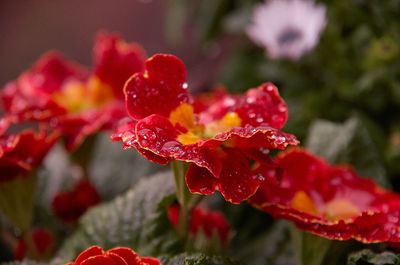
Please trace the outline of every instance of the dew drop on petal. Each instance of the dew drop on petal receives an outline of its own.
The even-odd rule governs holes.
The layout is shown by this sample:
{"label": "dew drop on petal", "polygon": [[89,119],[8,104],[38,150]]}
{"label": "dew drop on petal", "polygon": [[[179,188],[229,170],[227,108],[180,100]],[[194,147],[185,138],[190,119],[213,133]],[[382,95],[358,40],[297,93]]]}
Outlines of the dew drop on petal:
{"label": "dew drop on petal", "polygon": [[138,132],[138,135],[146,140],[148,140],[152,141],[156,139],[157,137],[156,135],[152,130],[148,129],[143,129]]}

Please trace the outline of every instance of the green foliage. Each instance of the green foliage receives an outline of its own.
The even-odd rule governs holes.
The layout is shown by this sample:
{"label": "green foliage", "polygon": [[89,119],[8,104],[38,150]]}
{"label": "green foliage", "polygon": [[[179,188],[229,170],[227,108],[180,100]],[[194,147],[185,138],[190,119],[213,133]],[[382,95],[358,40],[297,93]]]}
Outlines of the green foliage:
{"label": "green foliage", "polygon": [[106,249],[118,246],[128,246],[144,256],[155,256],[166,253],[171,254],[175,254],[182,251],[179,238],[169,221],[166,212],[166,207],[175,200],[173,177],[171,173],[161,173],[151,177],[142,179],[136,186],[123,195],[109,202],[90,209],[80,220],[79,226],[73,234],[63,243],[53,263],[59,263],[71,261],[83,250],[92,245],[99,245]]}
{"label": "green foliage", "polygon": [[376,253],[368,249],[365,249],[360,251],[350,254],[348,258],[347,264],[350,265],[360,265],[364,264],[377,265],[399,265],[400,263],[400,257],[392,252],[388,252],[388,251],[380,253]]}
{"label": "green foliage", "polygon": [[351,117],[345,123],[341,124],[331,122],[323,120],[318,120],[313,122],[310,128],[306,143],[306,147],[316,154],[321,156],[331,163],[346,163],[354,166],[359,174],[363,176],[371,177],[381,185],[385,187],[391,187],[386,178],[386,172],[377,147],[372,139],[371,134],[363,120],[356,116]]}
{"label": "green foliage", "polygon": [[207,256],[203,254],[189,254],[185,253],[176,256],[170,257],[161,257],[160,260],[164,265],[240,265],[240,263],[233,261],[232,261],[227,258],[225,258],[217,256]]}

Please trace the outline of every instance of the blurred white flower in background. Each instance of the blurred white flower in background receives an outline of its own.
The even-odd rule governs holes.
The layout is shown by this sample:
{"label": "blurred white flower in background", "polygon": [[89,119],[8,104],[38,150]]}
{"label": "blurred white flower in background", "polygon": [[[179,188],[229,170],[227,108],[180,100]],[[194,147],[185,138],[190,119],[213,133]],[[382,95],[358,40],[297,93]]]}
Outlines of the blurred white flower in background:
{"label": "blurred white flower in background", "polygon": [[316,46],[319,40],[322,31],[326,25],[326,7],[322,4],[317,4],[311,0],[269,0],[255,8],[252,20],[246,31],[250,39],[260,46],[265,47],[267,53],[270,58],[285,58],[293,60],[298,60],[302,55]]}

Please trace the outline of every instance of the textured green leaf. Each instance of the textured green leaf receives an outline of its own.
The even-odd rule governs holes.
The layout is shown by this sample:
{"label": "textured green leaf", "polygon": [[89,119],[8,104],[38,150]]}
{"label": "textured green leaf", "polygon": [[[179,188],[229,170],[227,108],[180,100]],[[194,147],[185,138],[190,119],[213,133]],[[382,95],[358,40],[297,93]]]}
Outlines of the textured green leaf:
{"label": "textured green leaf", "polygon": [[175,231],[169,221],[165,209],[175,198],[175,191],[172,173],[167,173],[160,173],[152,177],[143,179],[132,189],[123,195],[109,202],[90,209],[81,219],[77,230],[65,241],[53,263],[58,264],[72,260],[83,250],[92,245],[99,245],[106,249],[118,246],[126,246],[130,247],[142,255],[156,256],[162,254],[176,254],[183,251]]}
{"label": "textured green leaf", "polygon": [[161,257],[160,260],[164,265],[239,265],[240,263],[233,261],[232,261],[227,258],[216,256],[207,256],[203,254],[195,254],[189,255],[185,254],[181,254],[181,255],[170,257]]}
{"label": "textured green leaf", "polygon": [[350,265],[368,264],[375,265],[396,265],[400,264],[400,260],[399,256],[391,252],[386,251],[381,253],[376,253],[369,249],[365,249],[360,251],[353,253],[348,256],[348,259],[347,264]]}
{"label": "textured green leaf", "polygon": [[22,260],[24,261],[18,261],[6,262],[0,264],[2,265],[47,265],[47,263],[42,262],[38,262],[26,259]]}
{"label": "textured green leaf", "polygon": [[369,131],[363,121],[355,115],[344,123],[340,124],[322,120],[317,120],[311,125],[307,139],[306,147],[316,154],[321,156],[331,163],[347,163],[353,165],[361,176],[365,176],[373,178],[376,182],[389,189],[390,185],[386,177],[386,173],[377,148],[375,142],[373,141]]}

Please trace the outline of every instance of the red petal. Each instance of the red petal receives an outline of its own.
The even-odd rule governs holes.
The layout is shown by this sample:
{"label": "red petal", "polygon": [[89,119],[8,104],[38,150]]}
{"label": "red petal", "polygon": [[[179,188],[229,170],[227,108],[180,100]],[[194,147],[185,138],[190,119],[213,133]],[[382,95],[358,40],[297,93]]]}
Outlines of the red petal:
{"label": "red petal", "polygon": [[224,94],[217,92],[216,97],[208,107],[202,106],[203,111],[200,113],[199,122],[202,124],[207,124],[213,121],[221,119],[226,114],[229,112],[236,112],[240,118],[242,127],[249,125],[253,127],[261,126],[269,126],[277,129],[281,129],[287,121],[288,115],[288,109],[283,99],[281,98],[277,89],[272,83],[265,83],[257,88],[248,90],[244,96]]}
{"label": "red petal", "polygon": [[294,135],[288,134],[274,128],[265,126],[251,127],[253,126],[246,126],[244,127],[233,127],[230,131],[216,135],[214,139],[211,139],[203,142],[202,145],[209,145],[214,146],[218,145],[223,142],[230,141],[227,145],[234,147],[246,149],[253,148],[280,149],[285,149],[289,145],[295,145],[299,144],[299,142]]}
{"label": "red petal", "polygon": [[84,261],[90,257],[98,256],[99,255],[103,255],[104,251],[103,250],[100,246],[93,246],[91,247],[90,247],[84,251],[77,257],[75,261],[75,265],[79,265]]}
{"label": "red petal", "polygon": [[35,229],[32,233],[32,238],[36,248],[39,254],[44,254],[51,249],[54,244],[54,239],[53,235],[49,230],[41,228],[37,228],[39,229]]}
{"label": "red petal", "polygon": [[179,204],[175,203],[170,205],[169,204],[167,211],[168,217],[171,222],[175,228],[177,228],[179,224],[180,211],[180,207]]}
{"label": "red petal", "polygon": [[47,135],[43,132],[37,133],[31,130],[26,130],[21,133],[16,135],[6,135],[0,136],[0,169],[3,174],[0,176],[0,182],[9,180],[21,174],[23,174],[39,166],[47,153],[52,147],[58,138],[58,134]]}
{"label": "red petal", "polygon": [[232,203],[239,203],[253,195],[257,190],[261,184],[268,176],[263,174],[259,169],[252,169],[248,159],[243,153],[236,149],[227,149],[222,160],[223,167],[219,178],[215,178],[206,168],[199,167],[194,164],[190,165],[186,174],[186,180],[189,190],[193,193],[199,193],[205,195],[213,194],[216,190],[219,190],[226,200]]}
{"label": "red petal", "polygon": [[136,126],[136,134],[138,143],[141,147],[150,151],[157,155],[182,161],[191,162],[206,168],[216,176],[219,176],[221,169],[221,163],[214,150],[204,146],[202,147],[197,144],[188,145],[184,145],[177,141],[177,132],[168,119],[160,115],[152,115],[139,121]]}
{"label": "red petal", "polygon": [[114,262],[118,265],[128,265],[128,264],[122,257],[118,255],[113,253],[108,253],[107,251],[106,255],[112,259],[113,259]]}
{"label": "red petal", "polygon": [[159,114],[168,117],[170,112],[183,103],[189,102],[189,94],[185,83],[186,71],[182,61],[176,57],[171,55],[157,54],[146,61],[146,70],[145,74],[136,74],[128,80],[124,88],[126,99],[126,106],[129,114],[134,120],[139,120],[153,114]]}
{"label": "red petal", "polygon": [[95,66],[94,73],[99,79],[113,88],[116,97],[120,98],[124,98],[123,89],[124,84],[129,78],[129,77],[135,73],[144,71],[144,67],[147,56],[143,48],[138,43],[127,43],[117,34],[111,34],[103,32],[98,34],[95,42],[94,51],[94,64]]}
{"label": "red petal", "polygon": [[159,260],[152,257],[141,257],[141,261],[145,264],[143,265],[162,265],[162,264]]}
{"label": "red petal", "polygon": [[113,253],[121,257],[125,260],[128,265],[140,265],[141,263],[137,253],[129,248],[125,247],[118,247],[109,250],[105,253]]}
{"label": "red petal", "polygon": [[107,256],[100,255],[98,256],[94,256],[84,260],[84,261],[81,262],[81,265],[118,265],[111,257]]}
{"label": "red petal", "polygon": [[139,153],[143,155],[147,159],[151,161],[159,164],[164,165],[168,164],[172,159],[165,157],[159,156],[152,152],[145,149],[141,148],[137,141],[136,137],[135,128],[137,121],[126,121],[120,125],[110,139],[113,141],[123,141],[123,149],[128,149],[133,147],[137,149]]}

